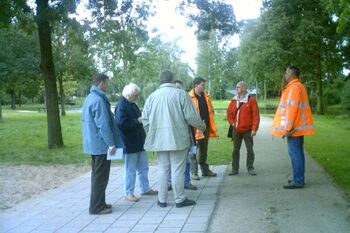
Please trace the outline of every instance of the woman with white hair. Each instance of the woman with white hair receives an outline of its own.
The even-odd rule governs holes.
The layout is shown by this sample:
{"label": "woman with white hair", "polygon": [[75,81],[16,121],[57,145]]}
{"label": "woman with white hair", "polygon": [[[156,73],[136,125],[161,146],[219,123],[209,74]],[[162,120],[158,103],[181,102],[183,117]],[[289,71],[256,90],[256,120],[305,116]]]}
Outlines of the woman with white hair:
{"label": "woman with white hair", "polygon": [[139,87],[134,83],[130,83],[123,88],[122,96],[115,109],[116,123],[121,132],[121,136],[125,145],[124,150],[124,156],[125,200],[136,202],[140,199],[134,195],[134,190],[136,178],[136,172],[137,170],[142,195],[157,195],[158,191],[151,189],[149,185],[148,174],[149,169],[147,156],[144,148],[144,144],[146,136],[141,119],[141,113],[135,102],[137,99],[141,91]]}

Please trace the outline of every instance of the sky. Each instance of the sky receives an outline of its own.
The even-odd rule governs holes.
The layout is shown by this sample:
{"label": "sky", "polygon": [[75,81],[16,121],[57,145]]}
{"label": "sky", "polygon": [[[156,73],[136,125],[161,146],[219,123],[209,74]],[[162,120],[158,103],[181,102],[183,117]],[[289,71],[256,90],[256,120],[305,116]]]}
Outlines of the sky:
{"label": "sky", "polygon": [[[186,18],[175,11],[176,7],[180,0],[157,0],[156,15],[149,19],[148,28],[150,32],[155,26],[159,31],[156,33],[162,35],[161,37],[163,41],[169,41],[176,40],[179,47],[185,51],[181,58],[185,62],[189,63],[191,67],[195,69],[196,67],[195,59],[197,50],[197,41],[194,34],[194,29],[186,26]],[[254,19],[259,17],[262,4],[262,0],[226,0],[227,2],[232,4],[237,21],[244,19]],[[236,48],[239,44],[239,36],[235,35],[231,41],[231,46]],[[149,33],[151,36],[156,34]]]}

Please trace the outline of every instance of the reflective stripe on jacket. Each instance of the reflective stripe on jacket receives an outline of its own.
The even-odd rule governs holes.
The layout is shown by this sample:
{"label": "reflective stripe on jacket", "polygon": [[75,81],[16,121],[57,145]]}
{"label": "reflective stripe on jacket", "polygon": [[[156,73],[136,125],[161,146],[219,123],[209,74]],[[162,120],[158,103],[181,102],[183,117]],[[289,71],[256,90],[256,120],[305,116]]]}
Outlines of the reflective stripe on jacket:
{"label": "reflective stripe on jacket", "polygon": [[283,136],[287,131],[291,131],[291,136],[295,136],[312,135],[315,131],[312,118],[311,109],[309,104],[307,92],[305,87],[297,78],[288,83],[284,89],[281,96],[280,102],[277,109],[274,117],[273,124],[272,135],[277,136]]}
{"label": "reflective stripe on jacket", "polygon": [[[214,120],[214,113],[215,115],[214,109],[212,105],[211,100],[208,94],[204,92],[203,93],[207,104],[209,115],[209,126],[207,126],[208,132],[208,136],[211,137],[217,137],[219,136],[217,130]],[[194,105],[198,112],[199,114],[199,106],[197,98],[196,98],[194,89],[193,89],[189,92],[189,96],[190,95]],[[196,140],[204,139],[204,136],[199,130],[195,128],[196,136],[195,134]]]}

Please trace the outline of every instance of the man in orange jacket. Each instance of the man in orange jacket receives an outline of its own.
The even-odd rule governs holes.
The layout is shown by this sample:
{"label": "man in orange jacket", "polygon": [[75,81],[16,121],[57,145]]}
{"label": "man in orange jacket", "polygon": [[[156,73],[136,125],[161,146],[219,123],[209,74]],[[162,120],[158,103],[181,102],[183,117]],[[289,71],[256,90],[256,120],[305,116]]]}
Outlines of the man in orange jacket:
{"label": "man in orange jacket", "polygon": [[258,106],[256,101],[254,97],[251,97],[247,91],[247,85],[243,81],[237,82],[236,89],[237,93],[231,101],[227,110],[227,119],[233,130],[232,136],[233,144],[234,148],[232,154],[232,170],[229,174],[230,176],[239,174],[239,168],[240,150],[243,139],[246,145],[247,153],[247,160],[246,164],[249,175],[255,176],[256,174],[255,170],[253,165],[255,157],[253,149],[253,137],[255,136],[259,126],[260,119]]}
{"label": "man in orange jacket", "polygon": [[304,142],[303,135],[312,135],[315,131],[312,118],[311,109],[309,105],[308,96],[306,88],[299,80],[300,70],[294,66],[289,66],[286,71],[285,76],[287,83],[282,93],[279,105],[274,117],[272,135],[277,136],[286,137],[287,139],[288,150],[291,160],[293,176],[292,180],[289,180],[287,185],[282,186],[286,189],[295,189],[304,187],[305,179],[304,175],[305,171],[305,158],[303,146]]}
{"label": "man in orange jacket", "polygon": [[[206,125],[206,130],[203,132],[198,129],[194,129],[195,133],[195,138],[198,143],[197,144],[199,148],[199,164],[202,172],[202,176],[207,176],[212,177],[218,175],[209,169],[209,165],[207,163],[208,151],[208,147],[209,137],[218,137],[216,126],[214,122],[214,109],[212,105],[211,100],[208,94],[204,92],[205,88],[206,80],[200,77],[196,77],[193,82],[193,89],[189,93],[194,104],[202,119]],[[199,180],[198,173],[198,166],[196,163],[196,158],[191,158],[191,167],[192,179]]]}

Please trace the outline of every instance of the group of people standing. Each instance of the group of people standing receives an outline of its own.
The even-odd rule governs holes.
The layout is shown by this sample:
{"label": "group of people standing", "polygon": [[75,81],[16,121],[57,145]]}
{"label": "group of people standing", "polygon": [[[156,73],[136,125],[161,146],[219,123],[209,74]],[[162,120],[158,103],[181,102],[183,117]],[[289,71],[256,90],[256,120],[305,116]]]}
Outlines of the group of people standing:
{"label": "group of people standing", "polygon": [[[134,194],[134,190],[137,172],[142,195],[158,195],[158,206],[167,207],[168,190],[172,188],[177,208],[194,205],[195,201],[187,198],[183,189],[195,190],[198,188],[189,181],[200,179],[198,172],[198,163],[201,170],[201,176],[216,177],[216,173],[210,170],[207,162],[208,154],[208,143],[210,137],[219,137],[214,120],[214,109],[209,96],[205,91],[206,80],[200,77],[193,79],[193,88],[188,92],[182,89],[182,82],[175,79],[173,73],[169,71],[163,71],[160,76],[160,87],[147,98],[142,113],[135,102],[141,92],[140,88],[135,84],[131,83],[124,87],[121,98],[116,107],[114,116],[106,94],[109,77],[101,73],[95,77],[89,94],[84,103],[82,115],[83,133],[83,145],[84,153],[91,155],[92,163],[90,206],[89,210],[90,214],[107,214],[112,212],[112,206],[105,201],[105,192],[108,182],[111,163],[107,158],[107,153],[114,154],[117,148],[123,148],[125,195],[126,200],[135,202],[140,200]],[[289,189],[300,188],[304,187],[304,170],[303,135],[308,135],[314,132],[310,109],[305,88],[298,80],[300,71],[295,67],[289,67],[286,72],[286,79],[288,84],[283,92],[282,97],[273,122],[273,135],[287,137],[288,143],[288,149],[292,162],[293,178],[283,187]],[[231,135],[233,141],[232,168],[228,175],[239,175],[239,152],[243,140],[247,149],[247,161],[246,166],[249,174],[255,176],[254,162],[253,139],[259,127],[259,109],[255,98],[249,95],[247,91],[247,85],[243,82],[239,82],[236,86],[237,93],[230,103],[226,113],[227,119],[230,125]],[[151,188],[148,179],[148,160],[145,150],[155,152],[158,164],[158,191]],[[199,159],[196,156],[196,151],[192,148],[198,148]]]}
{"label": "group of people standing", "polygon": [[[213,177],[217,174],[210,170],[207,162],[208,138],[218,136],[214,120],[214,110],[209,97],[204,91],[206,81],[201,77],[194,79],[194,89],[189,93],[182,89],[182,82],[174,80],[174,75],[169,71],[163,71],[160,76],[160,87],[147,98],[142,113],[135,102],[141,91],[137,84],[130,83],[124,87],[121,98],[116,106],[114,116],[112,113],[110,104],[106,96],[106,91],[108,87],[108,76],[100,74],[95,77],[89,94],[84,103],[82,113],[83,135],[83,145],[84,153],[91,155],[92,163],[90,206],[89,210],[90,214],[107,214],[112,212],[111,205],[105,202],[105,192],[108,182],[111,162],[107,158],[107,153],[114,154],[117,148],[123,148],[125,199],[135,202],[140,199],[134,195],[134,189],[137,172],[142,195],[158,195],[158,205],[166,208],[169,185],[173,191],[177,208],[194,205],[195,201],[186,198],[184,189],[196,190],[198,188],[190,183],[190,179],[200,179],[198,175],[198,163],[202,172],[202,176]],[[158,164],[158,181],[159,191],[151,189],[148,179],[148,160],[145,150],[156,152]],[[199,155],[198,162],[193,148],[197,143]]]}

